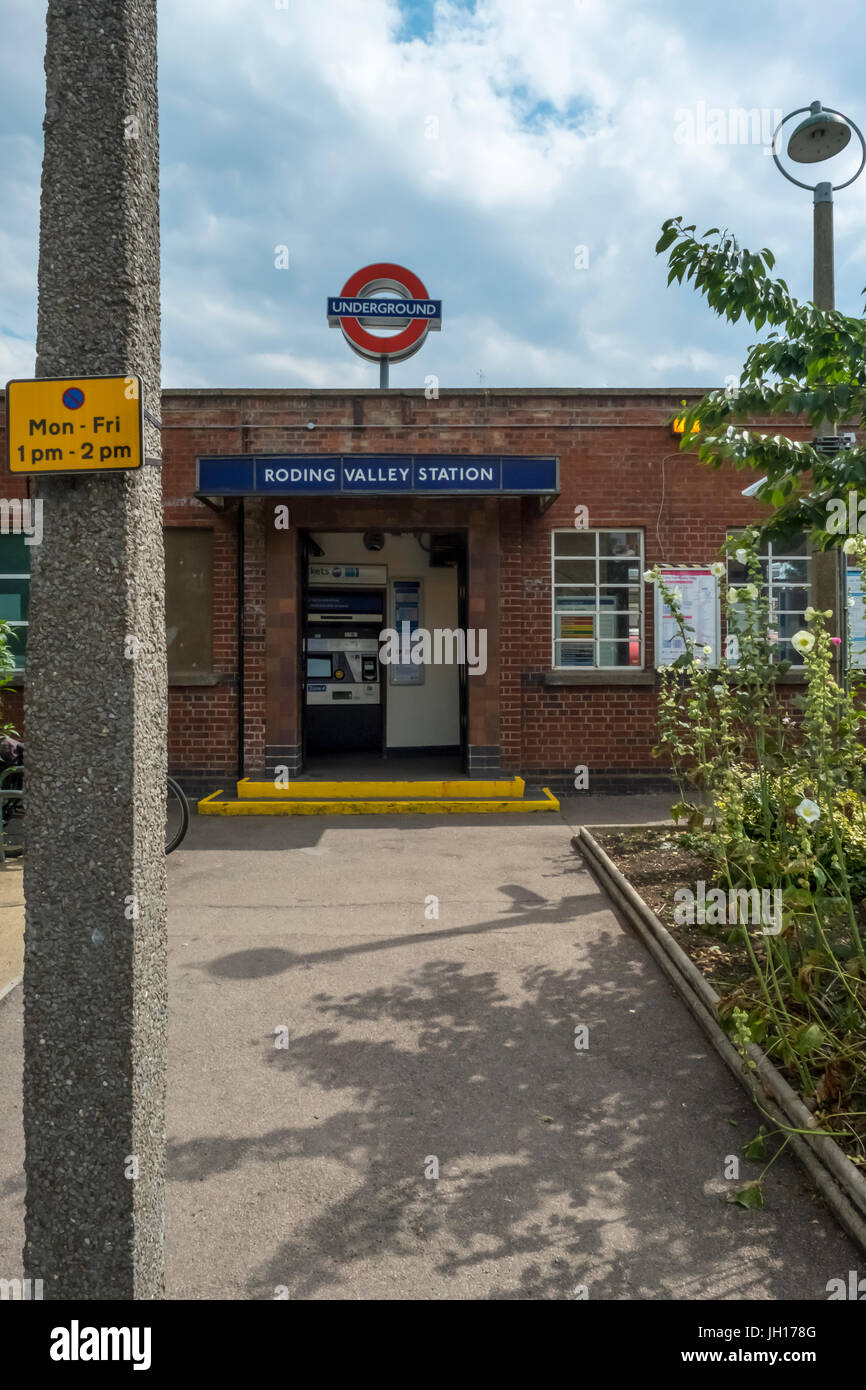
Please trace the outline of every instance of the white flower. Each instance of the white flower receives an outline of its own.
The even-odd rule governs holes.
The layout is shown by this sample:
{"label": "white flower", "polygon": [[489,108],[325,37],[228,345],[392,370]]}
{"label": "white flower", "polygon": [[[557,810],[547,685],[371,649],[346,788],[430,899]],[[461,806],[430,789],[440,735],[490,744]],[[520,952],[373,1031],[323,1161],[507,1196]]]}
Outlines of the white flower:
{"label": "white flower", "polygon": [[809,824],[813,823],[819,819],[821,814],[819,806],[813,801],[805,797],[796,808],[796,814]]}
{"label": "white flower", "polygon": [[712,563],[710,566],[710,571],[712,575],[718,579],[724,577],[727,568],[723,562],[718,561]]}
{"label": "white flower", "polygon": [[712,655],[712,647],[709,645],[704,645],[702,649],[704,654],[708,656]]}
{"label": "white flower", "polygon": [[815,643],[815,636],[811,633],[801,628],[791,639],[791,644],[797,652],[804,655],[811,651]]}
{"label": "white flower", "polygon": [[720,685],[716,685],[711,689],[713,689],[713,693],[719,700],[724,696],[725,690],[724,686]]}
{"label": "white flower", "polygon": [[857,547],[857,541],[855,537],[850,537],[845,540],[842,546],[842,549],[845,554],[850,554],[854,553]]}
{"label": "white flower", "polygon": [[651,570],[646,570],[643,575],[643,578],[646,583],[654,583],[656,579],[655,571]]}
{"label": "white flower", "polygon": [[741,599],[741,593],[739,589],[735,588],[729,588],[727,592],[727,599],[729,604],[735,605],[740,603]]}
{"label": "white flower", "polygon": [[750,601],[755,601],[758,597],[758,590],[754,584],[748,583],[741,586],[739,591],[741,598]]}
{"label": "white flower", "polygon": [[855,601],[853,597],[851,597],[847,600],[849,609],[855,607]]}
{"label": "white flower", "polygon": [[744,548],[740,548],[735,551],[735,557],[738,563],[745,566],[748,563],[749,555],[748,551]]}
{"label": "white flower", "polygon": [[804,615],[804,619],[808,622],[814,619],[816,615],[816,611],[812,606],[805,608]]}

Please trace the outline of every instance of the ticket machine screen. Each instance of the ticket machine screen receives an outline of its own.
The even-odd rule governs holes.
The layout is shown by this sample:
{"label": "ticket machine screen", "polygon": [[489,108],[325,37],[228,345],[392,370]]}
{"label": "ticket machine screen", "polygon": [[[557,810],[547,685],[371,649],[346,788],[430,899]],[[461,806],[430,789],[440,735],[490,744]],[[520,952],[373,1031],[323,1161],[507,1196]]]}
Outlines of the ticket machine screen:
{"label": "ticket machine screen", "polygon": [[324,679],[328,680],[332,679],[332,659],[329,655],[324,657],[318,656],[307,656],[307,670],[306,674],[308,679]]}

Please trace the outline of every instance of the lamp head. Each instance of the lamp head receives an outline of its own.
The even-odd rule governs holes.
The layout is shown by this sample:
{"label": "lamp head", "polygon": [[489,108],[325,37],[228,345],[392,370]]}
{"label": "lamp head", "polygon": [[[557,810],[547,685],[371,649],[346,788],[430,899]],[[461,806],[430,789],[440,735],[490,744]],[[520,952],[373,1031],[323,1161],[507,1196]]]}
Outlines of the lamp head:
{"label": "lamp head", "polygon": [[847,121],[841,116],[822,110],[819,103],[814,103],[812,111],[794,130],[788,142],[787,153],[793,161],[807,164],[820,162],[833,157],[847,146],[851,137],[851,129]]}

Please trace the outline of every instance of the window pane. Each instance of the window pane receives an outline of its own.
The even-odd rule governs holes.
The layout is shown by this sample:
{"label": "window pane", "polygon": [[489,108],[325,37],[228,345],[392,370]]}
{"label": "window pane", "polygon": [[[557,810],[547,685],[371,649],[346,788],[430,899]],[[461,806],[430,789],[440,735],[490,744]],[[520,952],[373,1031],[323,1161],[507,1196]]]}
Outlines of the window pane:
{"label": "window pane", "polygon": [[570,587],[557,587],[554,591],[556,611],[569,611],[574,610],[583,611],[587,609],[596,610],[596,588],[587,586],[581,587],[572,586]]}
{"label": "window pane", "polygon": [[639,558],[641,551],[641,540],[640,533],[612,531],[599,533],[599,553],[603,556],[631,556]]}
{"label": "window pane", "polygon": [[564,615],[557,615],[555,622],[555,635],[557,639],[592,639],[595,634],[595,616],[593,612],[584,614]]}
{"label": "window pane", "polygon": [[568,532],[554,532],[555,556],[595,556],[596,550],[596,533],[576,528]]}
{"label": "window pane", "polygon": [[15,580],[0,576],[0,618],[9,621],[27,621],[29,606],[29,580]]}
{"label": "window pane", "polygon": [[[781,556],[808,556],[807,538],[805,533],[800,533],[774,545],[765,543],[758,547],[759,556],[773,555],[777,558]],[[729,528],[727,534],[729,538],[737,538],[744,534],[742,528]]]}
{"label": "window pane", "polygon": [[780,612],[787,611],[804,611],[810,604],[809,588],[799,587],[773,586],[773,597],[776,609]]}
{"label": "window pane", "polygon": [[772,582],[804,583],[808,581],[808,559],[787,559],[781,560],[773,558],[771,565],[771,578]]}
{"label": "window pane", "polygon": [[[729,557],[728,562],[728,583],[733,584],[740,584],[750,582],[754,582],[752,573],[748,566],[737,561],[735,557]],[[759,561],[762,579],[766,583],[769,562],[765,558]]]}
{"label": "window pane", "polygon": [[606,601],[610,601],[613,608],[620,610],[631,608],[640,608],[642,599],[642,587],[635,585],[602,585],[599,591],[602,605],[606,607]]}
{"label": "window pane", "polygon": [[[774,629],[780,634],[780,639],[791,638],[798,631],[806,627],[803,612],[795,613],[780,614],[774,624]],[[802,658],[798,655],[795,659],[800,663]]]}
{"label": "window pane", "polygon": [[575,667],[594,667],[594,643],[570,641],[563,642],[557,641],[555,645],[555,662],[557,666],[570,668]]}
{"label": "window pane", "polygon": [[602,559],[599,563],[599,583],[604,584],[623,584],[636,583],[640,578],[640,557],[624,557],[620,559]]}
{"label": "window pane", "polygon": [[6,534],[0,534],[0,574],[30,574],[30,554],[32,547],[26,544],[24,535]]}
{"label": "window pane", "polygon": [[595,584],[596,574],[596,561],[592,559],[556,559],[554,566],[555,583],[584,584]]}
{"label": "window pane", "polygon": [[773,661],[786,661],[791,663],[795,667],[803,667],[804,663],[803,656],[793,648],[789,642],[781,642],[772,648],[773,654]]}
{"label": "window pane", "polygon": [[775,556],[808,556],[806,534],[802,534],[786,539],[783,543],[770,547],[771,553]]}
{"label": "window pane", "polygon": [[600,640],[598,644],[599,650],[599,665],[603,667],[616,667],[640,664],[639,643],[636,639],[629,641],[612,641]]}
{"label": "window pane", "polygon": [[170,527],[165,530],[166,576],[166,616],[169,678],[178,680],[186,676],[210,672],[212,663],[211,650],[212,617],[211,611],[212,537],[211,528],[182,528]]}
{"label": "window pane", "polygon": [[728,582],[731,584],[738,584],[748,582],[750,577],[747,566],[738,562],[734,557],[729,557],[728,562]]}

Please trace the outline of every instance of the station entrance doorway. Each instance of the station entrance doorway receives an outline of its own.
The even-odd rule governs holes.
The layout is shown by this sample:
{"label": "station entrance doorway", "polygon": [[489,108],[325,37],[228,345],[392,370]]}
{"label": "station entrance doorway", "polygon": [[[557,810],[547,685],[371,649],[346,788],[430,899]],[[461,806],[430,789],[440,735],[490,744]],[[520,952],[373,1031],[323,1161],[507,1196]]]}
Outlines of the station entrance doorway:
{"label": "station entrance doorway", "polygon": [[[466,649],[448,635],[467,632],[467,560],[465,531],[307,531],[302,533],[300,551],[302,608],[299,661],[304,771],[359,776],[387,762],[393,771],[443,768],[443,775],[466,770],[468,718],[467,662],[453,659]],[[417,661],[419,632],[430,635],[430,660]]]}

